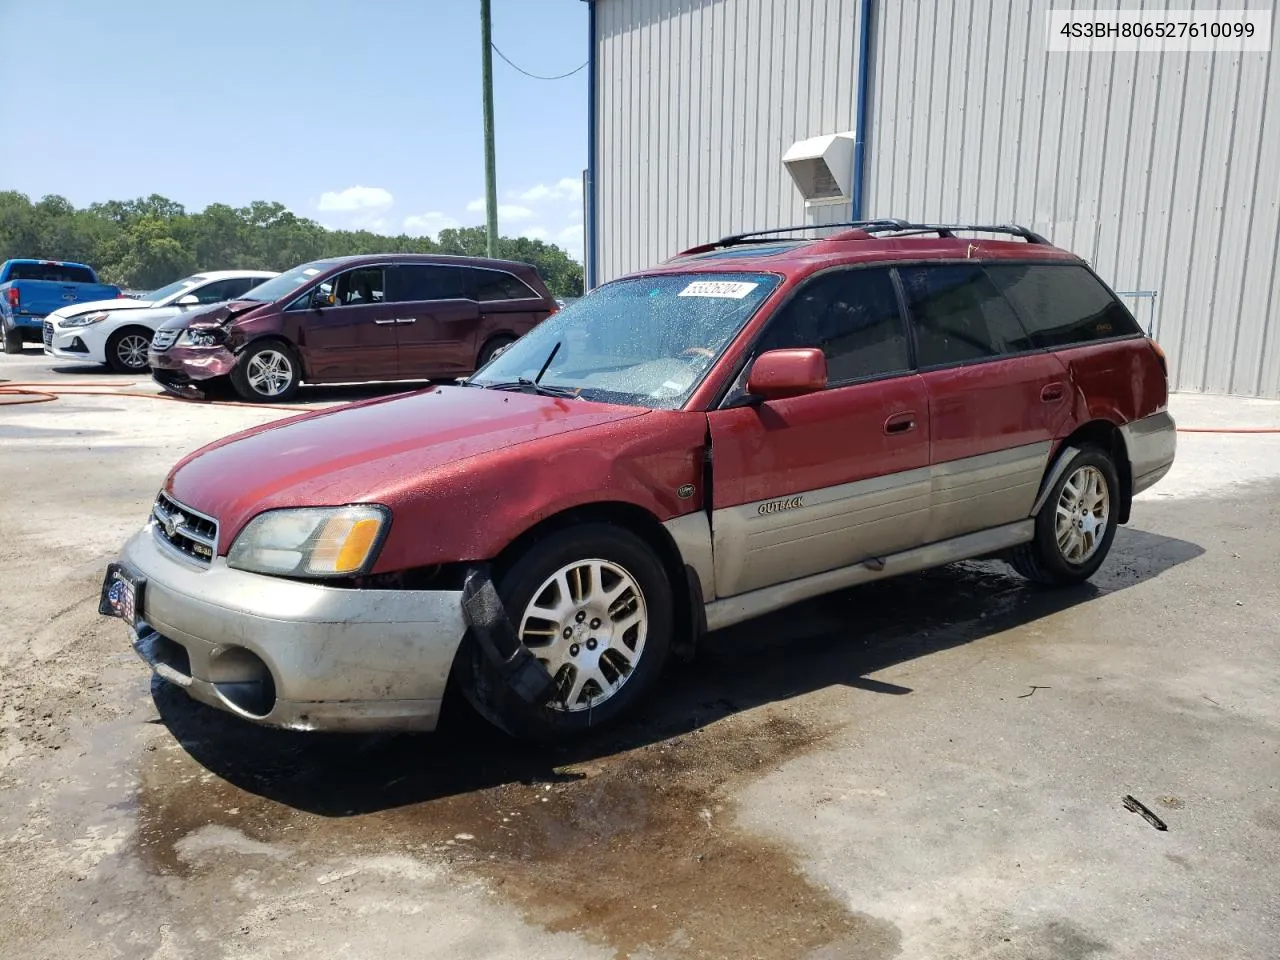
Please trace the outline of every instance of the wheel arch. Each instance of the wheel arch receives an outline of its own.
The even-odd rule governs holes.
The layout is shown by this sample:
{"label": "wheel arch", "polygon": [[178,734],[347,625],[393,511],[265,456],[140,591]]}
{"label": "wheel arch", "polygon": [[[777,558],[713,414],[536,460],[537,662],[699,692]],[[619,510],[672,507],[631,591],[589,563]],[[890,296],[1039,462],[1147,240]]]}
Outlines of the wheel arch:
{"label": "wheel arch", "polygon": [[[120,339],[130,332],[137,332],[143,335],[150,341],[154,337],[155,329],[134,321],[124,320],[106,334],[100,342],[103,356],[103,362],[111,363],[111,355]],[[82,337],[82,342],[88,342]]]}
{"label": "wheel arch", "polygon": [[690,657],[698,636],[705,628],[705,615],[700,582],[692,568],[686,565],[674,539],[654,514],[642,507],[622,501],[600,501],[573,507],[544,518],[515,537],[492,561],[495,579],[501,578],[518,558],[540,540],[552,534],[586,523],[603,523],[621,527],[636,535],[654,551],[668,578],[672,591],[675,634],[672,638],[672,652],[686,660]]}
{"label": "wheel arch", "polygon": [[278,331],[262,332],[248,340],[233,351],[238,363],[240,357],[255,347],[267,343],[278,343],[288,348],[298,363],[300,371],[300,379],[306,379],[308,372],[304,355],[298,344],[294,343],[284,334]]}
{"label": "wheel arch", "polygon": [[499,329],[488,334],[480,344],[479,348],[476,352],[475,361],[478,369],[480,358],[484,355],[486,351],[495,341],[504,340],[508,340],[514,342],[520,338],[520,334],[511,329]]}
{"label": "wheel arch", "polygon": [[1117,522],[1123,525],[1129,521],[1131,511],[1133,482],[1131,466],[1127,447],[1122,432],[1115,423],[1104,419],[1093,419],[1080,425],[1057,445],[1054,456],[1046,470],[1032,514],[1036,515],[1042,507],[1046,495],[1056,482],[1069,461],[1083,447],[1098,447],[1110,456],[1115,467],[1120,486]]}

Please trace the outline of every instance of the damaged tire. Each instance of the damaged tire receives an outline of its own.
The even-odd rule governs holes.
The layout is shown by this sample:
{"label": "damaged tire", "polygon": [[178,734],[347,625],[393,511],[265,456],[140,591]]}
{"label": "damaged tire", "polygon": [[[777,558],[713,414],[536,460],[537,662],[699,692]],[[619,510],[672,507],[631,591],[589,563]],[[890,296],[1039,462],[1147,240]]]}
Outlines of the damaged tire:
{"label": "damaged tire", "polygon": [[662,671],[669,650],[673,621],[672,589],[660,560],[642,539],[627,530],[600,522],[569,527],[538,542],[513,564],[496,586],[519,642],[545,667],[555,685],[549,702],[542,706],[530,705],[512,690],[472,637],[462,644],[455,662],[455,679],[461,691],[481,715],[514,737],[525,739],[547,739],[571,736],[609,723],[625,713],[648,691]]}

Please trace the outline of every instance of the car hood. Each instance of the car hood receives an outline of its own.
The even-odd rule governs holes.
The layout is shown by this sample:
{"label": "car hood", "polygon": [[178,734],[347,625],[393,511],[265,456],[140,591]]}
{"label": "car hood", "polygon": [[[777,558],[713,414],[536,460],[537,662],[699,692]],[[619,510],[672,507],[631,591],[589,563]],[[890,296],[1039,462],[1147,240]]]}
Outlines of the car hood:
{"label": "car hood", "polygon": [[219,520],[221,552],[250,518],[265,510],[283,507],[375,502],[393,507],[429,486],[433,475],[466,461],[567,432],[649,414],[647,409],[476,388],[434,387],[423,391],[325,410],[236,434],[190,454],[170,473],[165,490],[179,502]]}
{"label": "car hood", "polygon": [[204,308],[185,311],[161,325],[160,329],[171,330],[183,330],[193,325],[221,325],[241,315],[258,308],[269,306],[269,304],[254,300],[234,300],[215,304]]}
{"label": "car hood", "polygon": [[74,304],[54,310],[47,316],[51,318],[64,319],[94,312],[127,310],[152,308],[153,304],[149,301],[138,300],[130,298],[115,298]]}

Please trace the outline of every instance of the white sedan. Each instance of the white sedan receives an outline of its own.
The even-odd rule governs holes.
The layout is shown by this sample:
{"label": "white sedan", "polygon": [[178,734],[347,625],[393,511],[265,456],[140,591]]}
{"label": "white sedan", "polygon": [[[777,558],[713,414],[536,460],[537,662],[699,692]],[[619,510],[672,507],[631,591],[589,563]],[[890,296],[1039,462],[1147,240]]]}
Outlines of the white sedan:
{"label": "white sedan", "polygon": [[46,316],[43,331],[44,353],[62,360],[106,364],[120,372],[139,372],[146,369],[148,348],[154,331],[166,321],[188,310],[237,298],[277,274],[269,271],[228,270],[196,274],[136,298],[122,298],[69,305]]}

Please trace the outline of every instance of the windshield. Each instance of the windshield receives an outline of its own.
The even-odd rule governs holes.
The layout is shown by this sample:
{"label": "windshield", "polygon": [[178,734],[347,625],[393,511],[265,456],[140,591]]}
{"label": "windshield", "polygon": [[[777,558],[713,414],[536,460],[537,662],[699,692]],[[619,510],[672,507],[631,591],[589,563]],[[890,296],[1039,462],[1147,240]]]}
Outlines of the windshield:
{"label": "windshield", "polygon": [[547,319],[470,378],[468,382],[484,387],[535,379],[555,347],[560,344],[538,385],[572,389],[585,399],[662,409],[679,409],[731,341],[780,282],[777,276],[749,273],[702,273],[656,276],[617,281],[597,289]]}
{"label": "windshield", "polygon": [[156,290],[140,295],[137,299],[158,303],[163,301],[195,286],[202,279],[198,274],[171,283]]}
{"label": "windshield", "polygon": [[312,281],[315,277],[331,268],[335,262],[331,260],[320,260],[295,267],[252,288],[237,299],[265,302],[274,302],[287,296]]}

